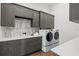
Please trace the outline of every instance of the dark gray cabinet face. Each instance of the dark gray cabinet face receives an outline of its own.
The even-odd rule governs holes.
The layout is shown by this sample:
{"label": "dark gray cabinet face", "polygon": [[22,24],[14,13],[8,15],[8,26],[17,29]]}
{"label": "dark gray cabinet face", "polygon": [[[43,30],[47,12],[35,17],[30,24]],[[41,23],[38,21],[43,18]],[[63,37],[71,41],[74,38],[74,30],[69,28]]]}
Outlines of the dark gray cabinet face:
{"label": "dark gray cabinet face", "polygon": [[35,37],[33,38],[26,38],[15,40],[10,41],[6,41],[0,42],[0,56],[20,56],[28,54],[41,49],[42,44],[42,40],[41,39],[43,38],[39,37]]}
{"label": "dark gray cabinet face", "polygon": [[1,26],[15,27],[14,26],[14,22],[15,24],[14,17],[15,19],[14,14],[14,9],[12,5],[7,3],[2,3],[1,6]]}
{"label": "dark gray cabinet face", "polygon": [[40,12],[40,28],[43,29],[49,29],[54,28],[54,16],[43,12]]}
{"label": "dark gray cabinet face", "polygon": [[30,38],[27,40],[26,38],[24,41],[24,51],[26,54],[31,53],[35,51],[40,50],[42,47],[42,42],[41,37],[36,37],[34,38]]}
{"label": "dark gray cabinet face", "polygon": [[54,16],[50,15],[47,15],[47,28],[54,28]]}
{"label": "dark gray cabinet face", "polygon": [[22,41],[20,40],[12,40],[14,41],[10,41],[0,42],[0,48],[1,46],[0,52],[0,56],[18,56],[23,54],[23,50]]}
{"label": "dark gray cabinet face", "polygon": [[15,25],[15,16],[19,17],[24,18],[30,19],[32,21],[31,25],[33,26],[31,27],[39,27],[43,29],[49,29],[54,27],[54,16],[46,13],[42,12],[39,13],[39,11],[33,10],[19,5],[7,3],[2,3],[1,6],[1,26],[3,26],[14,27]]}
{"label": "dark gray cabinet face", "polygon": [[27,8],[22,7],[17,5],[14,5],[15,12],[15,16],[23,17],[28,18],[32,18],[32,10]]}
{"label": "dark gray cabinet face", "polygon": [[40,13],[40,28],[43,28],[41,29],[46,28],[47,24],[46,25],[47,18],[46,14],[45,14],[41,12]]}
{"label": "dark gray cabinet face", "polygon": [[70,16],[69,14],[70,20],[71,21],[78,23],[79,23],[79,3],[70,3],[69,6],[69,12]]}
{"label": "dark gray cabinet face", "polygon": [[39,27],[39,12],[37,11],[33,11],[33,17],[32,15],[33,18],[32,23],[32,27]]}
{"label": "dark gray cabinet face", "polygon": [[1,26],[3,26],[14,27],[15,25],[15,16],[28,19],[32,20],[32,27],[39,27],[39,11],[34,10],[27,8],[25,8],[25,7],[14,4],[4,3],[2,3],[1,6]]}
{"label": "dark gray cabinet face", "polygon": [[54,15],[53,15],[51,16],[50,17],[50,21],[51,19],[50,24],[51,28],[54,28]]}

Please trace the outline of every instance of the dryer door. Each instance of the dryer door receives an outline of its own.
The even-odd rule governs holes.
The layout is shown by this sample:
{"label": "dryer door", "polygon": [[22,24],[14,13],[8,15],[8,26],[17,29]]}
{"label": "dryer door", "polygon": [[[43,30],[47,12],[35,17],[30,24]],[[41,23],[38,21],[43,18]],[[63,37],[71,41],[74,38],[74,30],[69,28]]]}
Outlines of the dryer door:
{"label": "dryer door", "polygon": [[57,40],[59,39],[59,32],[55,32],[54,35],[54,39]]}
{"label": "dryer door", "polygon": [[46,40],[49,42],[53,40],[53,36],[52,32],[48,32],[46,36]]}

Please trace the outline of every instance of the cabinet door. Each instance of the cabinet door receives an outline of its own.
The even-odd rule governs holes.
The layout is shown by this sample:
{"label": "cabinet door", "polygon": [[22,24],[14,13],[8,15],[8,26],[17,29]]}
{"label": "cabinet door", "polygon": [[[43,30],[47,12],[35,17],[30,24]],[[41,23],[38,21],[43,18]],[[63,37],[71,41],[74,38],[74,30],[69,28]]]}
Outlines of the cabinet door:
{"label": "cabinet door", "polygon": [[39,27],[39,12],[37,11],[33,11],[33,17],[32,15],[33,18],[32,23],[32,27]]}
{"label": "cabinet door", "polygon": [[14,40],[10,41],[0,42],[0,51],[1,49],[0,54],[2,56],[18,56],[23,55],[23,48],[22,41],[20,40]]}
{"label": "cabinet door", "polygon": [[50,28],[54,28],[54,16],[52,15],[48,15],[47,13],[47,28],[52,29]]}
{"label": "cabinet door", "polygon": [[44,13],[40,12],[40,28],[42,29],[46,29],[47,27],[47,15]]}
{"label": "cabinet door", "polygon": [[6,3],[2,3],[1,6],[1,26],[2,26],[14,27],[15,22],[14,17],[15,19],[14,14],[14,10],[13,5]]}
{"label": "cabinet door", "polygon": [[54,16],[43,12],[40,12],[40,28],[43,29],[49,29],[54,28]]}
{"label": "cabinet door", "polygon": [[32,16],[33,10],[26,8],[24,8],[24,17],[29,18],[31,18],[32,20]]}
{"label": "cabinet door", "polygon": [[70,10],[69,8],[70,12],[70,16],[69,16],[71,21],[75,21],[73,22],[79,23],[79,3],[70,3],[69,7],[70,5]]}
{"label": "cabinet door", "polygon": [[54,15],[53,15],[51,16],[50,17],[51,21],[50,22],[51,28],[54,28]]}
{"label": "cabinet door", "polygon": [[29,38],[25,39],[24,44],[25,42],[24,46],[24,50],[25,54],[28,54],[36,51],[41,49],[42,44],[42,40],[41,39],[43,38],[39,37],[34,37],[36,38]]}
{"label": "cabinet door", "polygon": [[15,8],[14,7],[15,11],[15,16],[17,16],[27,18],[32,18],[32,10],[29,9],[21,6],[15,5],[14,4]]}

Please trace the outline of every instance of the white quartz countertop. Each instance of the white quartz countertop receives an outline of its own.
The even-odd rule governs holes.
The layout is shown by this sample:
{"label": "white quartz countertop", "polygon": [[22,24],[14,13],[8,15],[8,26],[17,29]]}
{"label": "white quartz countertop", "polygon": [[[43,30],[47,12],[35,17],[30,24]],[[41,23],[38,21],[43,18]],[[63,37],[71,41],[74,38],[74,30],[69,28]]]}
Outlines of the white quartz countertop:
{"label": "white quartz countertop", "polygon": [[35,35],[31,36],[21,36],[8,38],[2,38],[1,37],[0,42],[3,41],[15,40],[27,38],[39,37],[41,37],[41,35]]}
{"label": "white quartz countertop", "polygon": [[59,55],[64,56],[79,56],[79,37],[76,38],[71,40],[56,47],[52,49],[51,50]]}

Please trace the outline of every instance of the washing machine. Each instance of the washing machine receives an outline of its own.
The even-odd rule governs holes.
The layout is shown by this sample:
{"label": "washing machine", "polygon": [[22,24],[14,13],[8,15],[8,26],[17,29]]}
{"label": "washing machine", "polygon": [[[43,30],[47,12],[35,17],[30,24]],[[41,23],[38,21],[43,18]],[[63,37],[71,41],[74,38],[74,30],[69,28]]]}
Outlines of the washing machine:
{"label": "washing machine", "polygon": [[51,30],[47,30],[43,29],[45,30],[39,30],[39,33],[42,37],[42,51],[45,52],[49,51],[52,47],[49,46],[52,46],[53,42],[54,44],[53,37],[53,32]]}
{"label": "washing machine", "polygon": [[42,50],[43,52],[47,52],[54,47],[56,47],[59,43],[59,35],[58,30],[53,30],[55,31],[51,30],[39,30],[39,33],[42,37]]}

